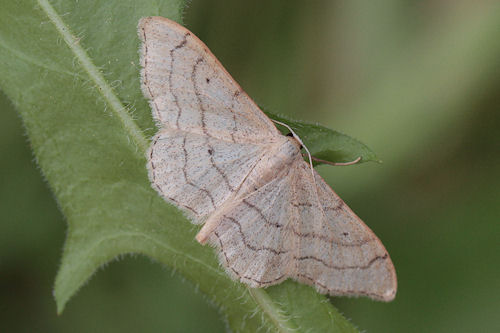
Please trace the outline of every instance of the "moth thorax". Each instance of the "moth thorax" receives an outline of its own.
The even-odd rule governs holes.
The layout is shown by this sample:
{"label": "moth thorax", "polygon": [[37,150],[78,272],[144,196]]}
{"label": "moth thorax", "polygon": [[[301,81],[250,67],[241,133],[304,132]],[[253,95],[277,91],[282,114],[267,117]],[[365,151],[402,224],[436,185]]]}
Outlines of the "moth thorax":
{"label": "moth thorax", "polygon": [[261,186],[275,178],[277,173],[284,172],[290,169],[290,165],[298,158],[302,158],[300,152],[300,143],[295,139],[291,137],[284,137],[285,139],[274,146],[272,151],[265,160],[262,160],[259,166],[261,179],[257,181]]}

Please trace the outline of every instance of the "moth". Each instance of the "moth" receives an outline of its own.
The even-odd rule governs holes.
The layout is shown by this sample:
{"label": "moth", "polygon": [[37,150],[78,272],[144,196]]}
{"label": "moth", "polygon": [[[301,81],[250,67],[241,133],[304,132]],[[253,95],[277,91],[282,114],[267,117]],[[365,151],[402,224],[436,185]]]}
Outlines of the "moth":
{"label": "moth", "polygon": [[252,287],[264,287],[277,284],[289,278],[314,286],[319,292],[331,295],[366,296],[376,300],[389,301],[395,297],[397,286],[395,270],[388,253],[378,238],[336,194],[302,156],[302,143],[296,135],[284,136],[235,81],[203,42],[181,25],[162,17],[147,17],[140,20],[138,30],[141,41],[141,81],[143,93],[149,101],[155,121],[160,129],[153,139],[147,157],[147,166],[152,186],[165,200],[184,210],[193,223],[203,225],[195,239],[202,244],[208,243],[217,249],[221,263],[232,277]]}

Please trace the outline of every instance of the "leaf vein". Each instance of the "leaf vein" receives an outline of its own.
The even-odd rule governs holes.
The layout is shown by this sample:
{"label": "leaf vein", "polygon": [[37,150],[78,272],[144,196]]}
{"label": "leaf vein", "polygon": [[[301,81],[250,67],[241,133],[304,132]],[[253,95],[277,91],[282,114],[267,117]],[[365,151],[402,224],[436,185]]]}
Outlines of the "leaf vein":
{"label": "leaf vein", "polygon": [[142,132],[121,102],[110,85],[104,78],[97,66],[93,63],[89,56],[80,44],[78,39],[73,35],[70,29],[64,22],[61,17],[50,4],[48,0],[37,0],[38,3],[61,36],[71,51],[79,61],[80,64],[94,83],[98,91],[109,105],[114,114],[118,117],[126,131],[130,136],[138,149],[141,156],[144,156],[149,144]]}

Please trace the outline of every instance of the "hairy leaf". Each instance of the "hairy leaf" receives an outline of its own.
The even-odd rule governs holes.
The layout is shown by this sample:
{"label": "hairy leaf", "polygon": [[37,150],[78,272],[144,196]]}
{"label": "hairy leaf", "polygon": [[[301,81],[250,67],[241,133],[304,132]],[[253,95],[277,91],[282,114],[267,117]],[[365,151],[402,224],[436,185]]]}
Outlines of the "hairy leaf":
{"label": "hairy leaf", "polygon": [[[139,89],[138,47],[140,42],[136,36],[136,25],[141,16],[160,15],[179,21],[185,1],[135,1],[127,0],[61,1],[23,1],[3,1],[0,5],[2,16],[0,26],[0,86],[15,105],[21,115],[37,161],[68,223],[68,232],[61,265],[55,284],[55,295],[58,311],[62,311],[68,301],[99,267],[122,254],[135,253],[146,255],[174,269],[207,295],[221,310],[232,330],[250,332],[261,330],[278,331],[356,331],[323,296],[308,287],[290,281],[267,289],[252,289],[231,280],[218,263],[213,249],[199,245],[194,239],[196,231],[179,210],[163,201],[150,186],[145,165],[145,152],[155,128],[151,118],[151,112]],[[319,144],[311,140],[311,150],[326,151]],[[304,131],[303,138],[308,141],[315,133]],[[347,159],[359,151],[348,154],[349,148],[341,151]],[[338,148],[332,139],[334,152]]]}

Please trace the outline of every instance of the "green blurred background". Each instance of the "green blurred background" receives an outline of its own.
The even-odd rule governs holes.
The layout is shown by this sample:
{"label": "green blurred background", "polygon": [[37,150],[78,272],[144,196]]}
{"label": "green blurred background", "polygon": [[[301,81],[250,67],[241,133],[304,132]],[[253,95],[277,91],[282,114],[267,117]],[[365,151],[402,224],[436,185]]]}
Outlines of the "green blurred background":
{"label": "green blurred background", "polygon": [[[500,209],[500,3],[496,1],[393,1],[210,1],[194,0],[185,11],[185,25],[202,39],[255,101],[270,110],[299,119],[320,123],[358,138],[377,152],[384,164],[369,163],[350,167],[319,167],[320,173],[381,239],[391,255],[398,273],[399,289],[395,302],[386,304],[364,299],[333,298],[332,302],[361,329],[374,332],[500,332],[500,229],[499,225]],[[65,222],[34,161],[18,115],[6,97],[0,93],[0,212],[0,332],[156,332],[220,332],[226,328],[218,314],[190,284],[168,269],[146,258],[127,256],[106,266],[71,300],[64,313],[58,317],[51,293],[65,238]]]}

